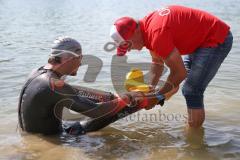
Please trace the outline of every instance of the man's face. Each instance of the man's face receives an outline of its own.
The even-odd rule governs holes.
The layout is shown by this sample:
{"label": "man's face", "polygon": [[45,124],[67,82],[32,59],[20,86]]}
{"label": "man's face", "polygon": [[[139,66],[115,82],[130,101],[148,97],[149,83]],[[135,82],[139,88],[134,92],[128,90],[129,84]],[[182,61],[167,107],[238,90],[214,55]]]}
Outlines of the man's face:
{"label": "man's face", "polygon": [[137,29],[134,34],[130,40],[131,44],[132,42],[131,49],[136,50],[141,50],[144,46],[144,45],[140,29]]}
{"label": "man's face", "polygon": [[72,73],[69,75],[74,76],[78,75],[77,74],[77,72],[81,64],[82,59],[82,55],[78,57],[73,57],[72,60],[72,66],[73,70],[72,68]]}
{"label": "man's face", "polygon": [[141,37],[139,35],[135,35],[137,34],[136,32],[134,36],[133,34],[133,36],[130,40],[124,41],[120,43],[119,47],[128,51],[131,51],[132,49],[135,50],[141,50],[144,46],[144,44]]}
{"label": "man's face", "polygon": [[63,64],[62,68],[63,67],[67,75],[76,76],[77,74],[78,68],[80,67],[82,58],[82,55],[78,56],[73,56],[69,57],[64,60],[62,66]]}
{"label": "man's face", "polygon": [[143,47],[143,45],[137,41],[132,41],[132,45],[131,49],[136,50],[141,50]]}

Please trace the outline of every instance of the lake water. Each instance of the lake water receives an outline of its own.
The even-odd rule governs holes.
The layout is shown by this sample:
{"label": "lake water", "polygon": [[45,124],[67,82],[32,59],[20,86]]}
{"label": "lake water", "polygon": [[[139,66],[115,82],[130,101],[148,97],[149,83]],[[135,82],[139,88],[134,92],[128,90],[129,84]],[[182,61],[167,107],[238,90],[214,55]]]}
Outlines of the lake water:
{"label": "lake water", "polygon": [[[239,43],[240,37],[240,0],[194,0],[168,0],[162,1],[132,0],[124,1],[110,0],[83,0],[79,1],[75,0],[27,0],[23,1],[17,0],[0,0],[0,96],[0,159],[87,159],[182,159],[186,160],[207,159],[240,159],[240,93],[240,69],[239,65],[240,57],[240,47]],[[103,68],[94,83],[83,82],[83,76],[87,67],[83,66],[79,71],[77,77],[69,78],[70,83],[106,90],[114,91],[111,79],[111,68],[112,54],[103,50],[103,45],[110,40],[109,35],[110,26],[116,18],[127,15],[139,18],[154,10],[169,4],[180,4],[205,10],[211,12],[225,21],[230,25],[234,38],[233,49],[225,61],[214,80],[210,84],[205,94],[206,110],[206,120],[204,124],[204,129],[190,135],[185,133],[186,113],[185,102],[180,92],[167,102],[163,108],[158,106],[149,111],[142,111],[137,115],[123,119],[98,132],[76,137],[63,136],[59,137],[44,137],[36,135],[20,134],[17,128],[17,107],[19,92],[28,74],[34,69],[46,63],[52,41],[59,35],[68,35],[80,41],[83,47],[84,54],[95,55],[103,61]],[[150,62],[150,57],[145,49],[140,53],[134,52],[128,56],[129,63],[144,62]]]}

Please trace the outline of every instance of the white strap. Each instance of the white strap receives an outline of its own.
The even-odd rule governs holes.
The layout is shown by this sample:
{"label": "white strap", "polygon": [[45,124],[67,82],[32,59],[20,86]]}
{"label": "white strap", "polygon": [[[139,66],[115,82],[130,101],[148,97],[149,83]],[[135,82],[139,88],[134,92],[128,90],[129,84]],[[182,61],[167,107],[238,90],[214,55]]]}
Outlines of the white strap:
{"label": "white strap", "polygon": [[80,56],[80,55],[74,52],[66,50],[52,49],[51,48],[51,52],[57,51],[61,52],[57,54],[50,54],[50,56],[54,56],[53,57],[61,55],[64,53],[68,53],[73,55],[77,57]]}

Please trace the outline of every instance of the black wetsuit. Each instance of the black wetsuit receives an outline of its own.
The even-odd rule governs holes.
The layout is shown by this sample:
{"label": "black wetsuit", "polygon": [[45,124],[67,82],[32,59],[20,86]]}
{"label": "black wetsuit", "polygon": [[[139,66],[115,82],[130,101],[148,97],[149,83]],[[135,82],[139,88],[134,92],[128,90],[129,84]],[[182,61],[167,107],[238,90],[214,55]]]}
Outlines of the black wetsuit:
{"label": "black wetsuit", "polygon": [[[31,74],[24,86],[21,92],[20,97],[18,110],[18,114],[20,126],[24,131],[36,133],[49,134],[56,134],[64,130],[76,134],[82,134],[87,132],[99,130],[100,129],[119,119],[137,111],[142,108],[136,107],[126,107],[116,113],[115,111],[118,103],[113,94],[109,92],[106,92],[104,97],[103,95],[101,99],[93,98],[93,99],[82,96],[81,92],[88,92],[80,89],[69,85],[61,80],[59,75],[51,70],[47,70],[42,67],[36,71]],[[63,107],[66,107],[72,110],[83,114],[92,118],[88,120],[80,123],[71,126],[63,127],[61,118]],[[73,129],[77,129],[77,131],[73,131]]]}

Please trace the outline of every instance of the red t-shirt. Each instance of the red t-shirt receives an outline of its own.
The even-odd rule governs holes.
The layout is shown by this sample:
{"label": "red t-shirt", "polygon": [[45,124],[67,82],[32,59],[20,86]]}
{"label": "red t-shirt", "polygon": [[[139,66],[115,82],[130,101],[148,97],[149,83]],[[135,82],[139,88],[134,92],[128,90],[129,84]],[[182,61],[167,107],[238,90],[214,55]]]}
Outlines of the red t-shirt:
{"label": "red t-shirt", "polygon": [[143,36],[144,41],[146,48],[153,51],[164,59],[168,57],[168,56],[174,48],[177,48],[181,55],[190,54],[198,48],[207,47],[215,47],[219,44],[223,43],[229,31],[230,27],[222,21],[216,17],[204,11],[199,10],[185,7],[181,6],[169,6],[169,7],[155,11],[151,13],[147,16],[140,20],[140,25]]}

